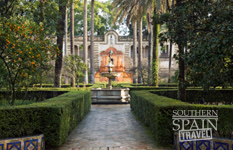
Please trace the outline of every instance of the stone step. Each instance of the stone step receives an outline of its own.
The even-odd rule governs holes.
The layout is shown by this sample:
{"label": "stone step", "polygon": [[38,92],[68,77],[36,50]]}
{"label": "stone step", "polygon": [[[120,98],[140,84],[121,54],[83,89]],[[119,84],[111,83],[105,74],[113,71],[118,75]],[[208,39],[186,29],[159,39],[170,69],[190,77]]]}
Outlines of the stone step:
{"label": "stone step", "polygon": [[99,100],[100,99],[104,99],[109,100],[112,99],[110,100],[115,99],[123,99],[130,98],[130,96],[93,96],[90,98],[94,98]]}
{"label": "stone step", "polygon": [[100,147],[96,147],[86,146],[88,147],[83,147],[73,148],[69,150],[163,150],[165,149],[161,149],[148,146],[147,147],[141,146],[143,147],[129,146],[114,146],[110,147],[104,146]]}

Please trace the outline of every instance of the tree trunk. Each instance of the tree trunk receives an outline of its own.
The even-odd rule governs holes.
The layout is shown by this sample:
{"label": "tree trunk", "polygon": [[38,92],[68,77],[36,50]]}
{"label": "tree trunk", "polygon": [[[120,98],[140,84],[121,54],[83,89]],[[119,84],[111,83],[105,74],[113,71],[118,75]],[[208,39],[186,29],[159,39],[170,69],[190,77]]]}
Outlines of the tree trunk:
{"label": "tree trunk", "polygon": [[71,0],[70,5],[70,10],[71,8],[70,15],[70,40],[71,48],[70,46],[71,55],[75,54],[74,53],[74,0]]}
{"label": "tree trunk", "polygon": [[45,0],[46,1],[40,0],[41,10],[41,20],[40,21],[44,23],[45,21],[44,7],[44,3],[47,1]]}
{"label": "tree trunk", "polygon": [[77,88],[79,88],[79,77],[77,75],[76,78]]}
{"label": "tree trunk", "polygon": [[94,60],[93,62],[94,58],[93,59],[94,55],[93,57],[94,53],[94,0],[92,0],[91,3],[91,44],[90,59],[90,77],[91,75],[90,80],[91,84],[94,84],[95,83],[94,74]]}
{"label": "tree trunk", "polygon": [[181,56],[185,55],[184,54],[184,48],[185,47],[181,46],[181,44],[178,44],[179,50],[179,73],[178,82],[179,80],[178,86],[179,90],[178,88],[178,99],[182,101],[185,101],[186,100],[186,96],[185,85],[184,86],[185,82],[185,65],[184,60]]}
{"label": "tree trunk", "polygon": [[[182,43],[176,43],[178,44],[179,52],[179,73],[178,82],[179,80],[178,87],[178,99],[182,101],[185,101],[186,99],[185,81],[185,63],[183,58],[182,57],[184,54],[184,45],[183,47]],[[181,37],[182,34],[183,36],[182,25],[179,31],[178,30],[178,35],[181,35],[179,36],[178,37],[178,41],[181,41],[182,38]],[[183,0],[177,0],[176,2],[176,6],[180,6],[182,1]]]}
{"label": "tree trunk", "polygon": [[[88,53],[87,48],[87,0],[84,0],[84,19],[83,24],[84,22],[83,27],[83,31],[84,29],[83,34],[83,46],[84,58],[84,62],[88,67],[87,61],[87,57]],[[88,72],[87,68],[84,72],[84,80],[85,84],[88,84]]]}
{"label": "tree trunk", "polygon": [[64,9],[66,9],[65,12],[65,47],[64,54],[66,57],[67,53],[67,37],[68,33],[67,28],[68,20],[67,11],[67,7]]}
{"label": "tree trunk", "polygon": [[[188,74],[187,73],[188,65],[189,64],[185,63],[185,79],[188,83]],[[188,50],[187,52],[187,46],[185,46],[185,53],[186,57],[187,55]]]}
{"label": "tree trunk", "polygon": [[[65,12],[65,43],[64,56],[67,56],[67,33],[68,35],[67,31],[68,33],[67,28],[68,19],[67,16],[67,7],[64,9],[66,9]],[[65,73],[64,80],[64,84],[68,84],[68,79],[66,71]]]}
{"label": "tree trunk", "polygon": [[40,88],[42,88],[42,71],[40,74]]}
{"label": "tree trunk", "polygon": [[15,101],[16,97],[15,84],[12,84],[12,87],[11,94],[12,92],[11,97],[12,95],[10,105],[13,106]]}
{"label": "tree trunk", "polygon": [[65,26],[65,10],[67,3],[64,3],[64,0],[59,0],[59,11],[60,17],[57,27],[57,42],[59,51],[57,51],[57,58],[55,62],[55,72],[54,87],[59,87],[60,89],[61,85],[61,76],[63,56],[63,50],[62,52],[63,44],[63,38]]}
{"label": "tree trunk", "polygon": [[148,86],[152,85],[151,84],[151,68],[152,64],[151,66],[152,60],[152,56],[151,58],[152,52],[152,45],[153,37],[152,30],[152,26],[151,21],[149,25],[150,30],[149,35],[149,43],[148,58]]}
{"label": "tree trunk", "polygon": [[153,52],[152,67],[152,85],[156,86],[157,88],[158,86],[158,82],[159,74],[158,76],[159,70],[159,37],[158,39],[159,32],[159,28],[160,28],[159,24],[157,24],[156,20],[154,20],[153,33],[154,38],[153,41]]}
{"label": "tree trunk", "polygon": [[[139,21],[139,38],[138,36],[139,40],[138,41],[139,53],[138,58],[139,56],[138,61],[138,69],[141,70],[142,68],[142,18],[143,20],[142,16]],[[138,71],[138,83],[142,83],[142,76],[141,71]]]}
{"label": "tree trunk", "polygon": [[[70,46],[71,54],[72,55],[74,55],[74,0],[71,0],[70,5],[71,5],[70,8],[71,6],[70,17],[70,40],[71,48]],[[75,76],[72,76],[71,82],[71,86],[74,87],[75,87]]]}
{"label": "tree trunk", "polygon": [[169,72],[168,83],[170,83],[171,75],[171,66],[172,52],[172,39],[170,42],[170,46],[169,59]]}
{"label": "tree trunk", "polygon": [[[138,22],[134,21],[133,26],[133,53],[134,51],[133,60],[133,64],[134,68],[138,67],[137,66],[137,23]],[[137,75],[135,74],[137,74],[136,69],[134,72],[134,83],[136,83],[136,81]]]}

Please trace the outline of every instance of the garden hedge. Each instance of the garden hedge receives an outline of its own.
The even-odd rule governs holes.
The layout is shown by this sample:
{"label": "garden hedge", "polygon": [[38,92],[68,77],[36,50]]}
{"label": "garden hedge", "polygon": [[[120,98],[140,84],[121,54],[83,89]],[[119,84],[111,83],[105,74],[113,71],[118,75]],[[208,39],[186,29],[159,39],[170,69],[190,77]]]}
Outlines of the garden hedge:
{"label": "garden hedge", "polygon": [[[227,104],[233,104],[233,89],[220,90],[216,90],[204,91],[200,89],[187,89],[186,92],[186,102],[191,103],[199,103],[201,97],[202,98],[204,99],[206,103],[212,104],[222,102],[220,103]],[[158,90],[154,90],[151,92],[159,95],[164,96],[171,98],[176,99],[177,99],[177,90],[175,89],[169,89],[164,90],[160,89]]]}
{"label": "garden hedge", "polygon": [[[104,83],[99,83],[95,84],[87,84],[84,86],[88,88],[89,87],[94,87],[92,86],[96,87],[96,86],[100,87],[98,86],[103,87],[107,85]],[[42,84],[42,87],[45,88],[51,88],[55,86],[52,84]],[[61,84],[61,88],[69,88],[72,86],[69,84]],[[40,87],[40,84],[35,84],[31,87]],[[80,82],[79,88],[83,88],[83,84],[81,83]]]}
{"label": "garden hedge", "polygon": [[227,105],[215,106],[217,105],[209,105],[191,104],[183,102],[173,99],[167,97],[161,96],[154,94],[149,91],[131,91],[131,100],[130,104],[131,108],[135,115],[139,117],[142,122],[149,126],[150,131],[154,135],[155,139],[158,143],[163,145],[166,144],[173,144],[174,136],[173,126],[172,121],[173,110],[218,110],[218,131],[221,137],[227,138],[231,138],[231,134],[233,131],[233,106]]}
{"label": "garden hedge", "polygon": [[[43,100],[55,97],[68,92],[69,91],[50,91],[42,90],[40,91],[28,91],[26,97],[25,96],[25,93],[27,92],[23,91],[21,92],[17,91],[16,94],[17,99],[21,99],[21,100],[25,97],[25,101],[26,100],[30,100],[43,101]],[[5,91],[0,91],[0,100],[7,99],[7,97],[10,98],[8,97],[10,96],[6,96],[10,93]]]}
{"label": "garden hedge", "polygon": [[46,143],[46,147],[59,146],[64,143],[68,135],[74,127],[76,127],[79,123],[89,111],[91,107],[91,93],[88,91],[72,91],[61,95],[44,101],[27,105],[0,107],[0,121],[1,119],[0,128],[0,139],[11,138],[25,136],[35,135],[40,134],[44,134]]}

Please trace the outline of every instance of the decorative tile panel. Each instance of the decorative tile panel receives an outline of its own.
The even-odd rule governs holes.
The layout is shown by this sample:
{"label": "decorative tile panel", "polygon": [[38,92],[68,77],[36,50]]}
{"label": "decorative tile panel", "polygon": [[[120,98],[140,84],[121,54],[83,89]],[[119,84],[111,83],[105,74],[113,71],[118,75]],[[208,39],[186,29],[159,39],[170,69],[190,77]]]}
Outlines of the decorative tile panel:
{"label": "decorative tile panel", "polygon": [[212,150],[210,149],[211,145],[210,147],[210,141],[204,140],[200,140],[202,141],[196,141],[196,150]]}
{"label": "decorative tile panel", "polygon": [[4,144],[0,144],[0,150],[4,150]]}
{"label": "decorative tile panel", "polygon": [[17,142],[15,142],[7,143],[7,150],[21,150],[21,141]]}
{"label": "decorative tile panel", "polygon": [[210,140],[203,140],[191,141],[181,142],[180,143],[179,138],[177,133],[174,133],[174,149],[177,150],[233,150],[233,140],[231,139],[218,138],[214,138]]}
{"label": "decorative tile panel", "polygon": [[187,141],[185,142],[180,142],[180,150],[193,150],[193,141]]}
{"label": "decorative tile panel", "polygon": [[38,148],[38,139],[34,139],[32,140],[28,140],[24,142],[24,150],[37,150]]}
{"label": "decorative tile panel", "polygon": [[6,139],[0,140],[0,150],[45,150],[44,137],[44,135],[39,135],[37,136],[32,136],[17,138]]}
{"label": "decorative tile panel", "polygon": [[229,144],[228,143],[218,142],[214,142],[214,150],[229,150]]}

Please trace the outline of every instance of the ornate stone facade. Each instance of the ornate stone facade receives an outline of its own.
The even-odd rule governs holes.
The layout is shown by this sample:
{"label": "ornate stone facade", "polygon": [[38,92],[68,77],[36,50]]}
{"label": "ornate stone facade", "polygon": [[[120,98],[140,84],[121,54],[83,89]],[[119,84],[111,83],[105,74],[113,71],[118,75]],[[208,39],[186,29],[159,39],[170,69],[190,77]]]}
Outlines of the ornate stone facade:
{"label": "ornate stone facade", "polygon": [[[119,36],[117,32],[113,31],[108,31],[102,36],[95,36],[94,43],[94,69],[96,76],[98,76],[97,74],[102,71],[106,71],[106,62],[108,62],[107,54],[106,53],[110,48],[114,49],[115,53],[113,56],[113,59],[116,73],[117,72],[122,72],[122,80],[120,76],[116,81],[123,82],[133,82],[132,78],[133,58],[134,55],[133,50],[133,37],[131,36]],[[159,47],[160,51],[160,58],[159,63],[160,61],[159,70],[159,75],[161,80],[167,81],[168,77],[169,54],[169,43],[165,43],[165,45],[163,48]],[[143,44],[142,42],[143,48],[142,57],[143,65],[146,66],[148,65],[148,54],[149,56],[148,50],[149,44],[148,40],[149,40],[148,36],[144,36],[143,39]],[[83,43],[83,37],[81,36],[75,36],[75,51],[74,53],[82,57],[83,53],[80,47],[82,47]],[[172,73],[174,75],[174,71],[178,69],[175,59],[172,59],[171,67]],[[90,36],[88,36],[88,62],[90,62]],[[68,56],[70,53],[70,42],[68,37],[67,52]],[[177,46],[173,45],[172,44],[173,48],[172,55],[174,55],[177,51]],[[98,82],[106,81],[104,79],[96,79],[97,83]],[[124,77],[128,78],[124,80],[123,77]]]}

